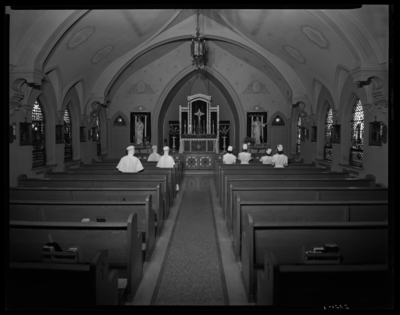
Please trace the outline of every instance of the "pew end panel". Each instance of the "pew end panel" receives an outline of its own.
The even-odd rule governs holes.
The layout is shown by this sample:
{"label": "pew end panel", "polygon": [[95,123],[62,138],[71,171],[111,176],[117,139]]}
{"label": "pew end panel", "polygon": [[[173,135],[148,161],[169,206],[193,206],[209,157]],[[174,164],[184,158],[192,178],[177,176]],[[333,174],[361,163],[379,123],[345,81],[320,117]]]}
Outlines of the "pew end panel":
{"label": "pew end panel", "polygon": [[136,293],[141,281],[143,277],[143,271],[142,248],[142,233],[138,231],[137,226],[137,214],[130,216],[127,222],[127,248],[128,252],[127,267],[127,299],[131,300]]}

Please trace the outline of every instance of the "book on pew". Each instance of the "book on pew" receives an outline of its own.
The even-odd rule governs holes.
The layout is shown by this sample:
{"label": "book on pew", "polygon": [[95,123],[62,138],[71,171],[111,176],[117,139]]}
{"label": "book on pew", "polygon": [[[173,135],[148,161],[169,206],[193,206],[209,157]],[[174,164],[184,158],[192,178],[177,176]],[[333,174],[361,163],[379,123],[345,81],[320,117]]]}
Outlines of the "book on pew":
{"label": "book on pew", "polygon": [[304,264],[340,264],[342,259],[341,252],[336,244],[325,244],[324,247],[314,247],[312,251],[306,251],[304,246],[303,249],[303,258],[302,260]]}
{"label": "book on pew", "polygon": [[97,217],[96,221],[99,222],[106,222],[106,218],[104,217]]}

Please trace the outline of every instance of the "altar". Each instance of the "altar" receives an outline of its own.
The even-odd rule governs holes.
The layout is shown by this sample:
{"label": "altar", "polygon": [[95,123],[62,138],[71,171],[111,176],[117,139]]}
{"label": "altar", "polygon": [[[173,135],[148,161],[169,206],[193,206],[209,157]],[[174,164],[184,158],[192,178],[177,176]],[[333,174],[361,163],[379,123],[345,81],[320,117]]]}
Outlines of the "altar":
{"label": "altar", "polygon": [[180,138],[179,153],[189,152],[190,153],[219,153],[219,106],[211,106],[211,96],[200,94],[195,94],[197,95],[188,96],[188,106],[179,106],[179,110]]}

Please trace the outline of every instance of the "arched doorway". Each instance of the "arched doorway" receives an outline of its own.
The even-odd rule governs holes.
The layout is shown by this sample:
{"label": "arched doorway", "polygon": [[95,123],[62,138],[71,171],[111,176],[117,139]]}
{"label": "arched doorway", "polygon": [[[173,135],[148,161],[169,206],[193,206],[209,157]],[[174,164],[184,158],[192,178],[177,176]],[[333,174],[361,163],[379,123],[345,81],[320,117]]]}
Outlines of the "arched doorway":
{"label": "arched doorway", "polygon": [[117,112],[113,117],[111,121],[111,151],[110,158],[115,159],[121,158],[122,156],[126,155],[126,148],[129,143],[129,131],[128,120],[126,116],[121,112]]}
{"label": "arched doorway", "polygon": [[274,152],[275,152],[277,145],[280,144],[288,151],[287,143],[287,124],[282,114],[278,113],[271,117],[271,124],[270,133],[271,131],[270,144],[273,151]]}

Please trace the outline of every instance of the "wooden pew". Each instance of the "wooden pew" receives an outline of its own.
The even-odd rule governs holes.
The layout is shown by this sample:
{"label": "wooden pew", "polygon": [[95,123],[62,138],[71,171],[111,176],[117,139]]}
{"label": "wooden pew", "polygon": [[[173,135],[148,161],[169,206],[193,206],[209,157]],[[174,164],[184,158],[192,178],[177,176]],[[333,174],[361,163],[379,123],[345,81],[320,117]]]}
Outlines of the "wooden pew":
{"label": "wooden pew", "polygon": [[[286,257],[285,262],[281,262],[282,252],[278,249],[273,252],[265,249],[263,269],[257,269],[256,304],[274,306],[278,309],[298,309],[302,308],[313,309],[329,309],[327,305],[344,304],[351,309],[369,309],[380,306],[386,308],[390,302],[390,283],[387,260],[383,251],[373,252],[368,242],[359,242],[362,244],[356,244],[358,252],[368,253],[375,259],[366,263],[365,256],[358,255],[352,250],[348,250],[343,260],[351,261],[351,263],[335,264],[323,264],[313,261],[303,261],[299,263],[299,259],[294,257]],[[306,232],[302,232],[301,239],[296,240],[296,245],[292,243],[290,246],[298,246],[302,241],[306,244],[307,240]],[[387,241],[383,237],[374,242],[386,246]],[[303,250],[312,250],[312,248],[305,249]]]}
{"label": "wooden pew", "polygon": [[[334,190],[330,191],[316,188],[314,196],[323,195],[323,200],[317,201],[313,201],[311,192],[309,200],[298,198],[297,201],[296,195],[303,192],[307,195],[311,191],[294,191],[288,190],[286,199],[280,200],[274,199],[266,201],[242,201],[238,195],[232,223],[232,233],[234,253],[237,260],[240,261],[241,249],[241,241],[244,228],[244,223],[248,214],[249,214],[265,221],[274,222],[280,221],[287,222],[310,221],[314,222],[329,221],[347,221],[351,222],[368,221],[383,221],[388,220],[388,200],[383,198],[388,193],[383,191],[377,192],[370,191],[356,192],[352,189],[347,192]],[[364,200],[351,201],[345,199],[353,193]],[[274,191],[266,194],[267,195],[272,195]],[[288,197],[293,193],[293,197]],[[275,191],[278,196],[280,194]]]}
{"label": "wooden pew", "polygon": [[[142,164],[144,168],[144,170],[138,173],[148,173],[148,171],[169,170],[171,171],[172,175],[172,182],[176,184],[180,184],[180,176],[179,171],[177,166],[170,168],[157,168],[155,162],[147,162],[149,163]],[[69,168],[65,170],[67,171],[82,170],[111,170],[119,172],[116,168],[117,164],[109,163],[95,163],[91,164],[82,164],[77,168]]]}
{"label": "wooden pew", "polygon": [[358,266],[362,269],[366,265],[377,265],[378,268],[387,269],[388,239],[388,222],[271,222],[265,222],[254,219],[248,214],[243,235],[242,271],[243,281],[249,301],[254,301],[255,295],[255,278],[258,270],[264,267],[265,251],[274,252],[280,265],[297,265],[301,268],[303,261],[303,248],[310,249],[328,244],[337,244],[342,255],[341,263],[336,267],[351,266]]}
{"label": "wooden pew", "polygon": [[[114,168],[118,165],[119,161],[106,161],[102,160],[104,161],[95,161],[91,164],[80,164],[79,168],[86,167],[99,167],[103,166],[107,167]],[[178,179],[178,184],[181,184],[182,177],[182,173],[183,169],[182,170],[183,163],[178,159],[174,159],[175,163],[176,163],[174,167],[172,168],[166,168],[172,170],[176,173],[177,181]],[[161,169],[156,167],[157,163],[158,162],[149,162],[142,158],[141,162],[145,170],[152,169]],[[74,168],[70,168],[68,169],[72,169]]]}
{"label": "wooden pew", "polygon": [[285,168],[287,169],[263,168],[265,169],[253,170],[221,170],[218,181],[217,192],[217,196],[220,196],[224,190],[226,186],[226,177],[229,176],[233,178],[232,176],[238,176],[237,178],[249,179],[254,178],[255,175],[264,175],[268,178],[288,178],[287,175],[296,174],[299,176],[309,174],[313,176],[320,174],[328,175],[332,177],[345,178],[350,177],[349,172],[331,172],[325,169],[319,168],[310,169],[308,168],[291,169]]}
{"label": "wooden pew", "polygon": [[150,188],[128,188],[124,187],[118,188],[71,188],[34,187],[9,187],[9,198],[12,200],[49,200],[62,201],[66,200],[73,201],[116,201],[139,202],[144,202],[150,194],[154,213],[156,217],[156,233],[158,237],[160,235],[164,224],[164,213],[161,190],[159,183],[154,187]]}
{"label": "wooden pew", "polygon": [[[168,183],[166,177],[162,178],[158,176],[154,176],[154,178],[141,178],[135,177],[132,180],[129,176],[125,177],[121,177],[117,175],[99,174],[80,174],[58,173],[53,174],[49,173],[49,178],[42,179],[34,178],[27,178],[25,174],[18,177],[18,187],[28,187],[33,188],[37,187],[62,188],[142,188],[151,189],[157,187],[157,185],[161,185],[162,196],[163,204],[164,220],[168,217],[170,208],[170,196]],[[156,205],[158,205],[158,201],[155,199]]]}
{"label": "wooden pew", "polygon": [[69,169],[65,172],[52,172],[46,173],[46,178],[56,179],[61,177],[59,176],[65,176],[65,174],[79,174],[81,177],[89,179],[97,178],[118,179],[135,179],[139,180],[148,179],[162,179],[166,176],[166,187],[169,188],[164,191],[169,192],[169,198],[171,207],[176,195],[176,188],[174,183],[172,175],[171,170],[165,169],[159,171],[157,170],[149,170],[137,173],[123,173],[116,170],[91,170],[73,169]]}
{"label": "wooden pew", "polygon": [[69,263],[33,262],[9,262],[7,273],[9,284],[7,288],[7,293],[9,300],[8,308],[14,310],[52,309],[65,310],[77,309],[94,310],[102,305],[119,305],[118,286],[118,270],[113,270],[109,271],[108,250],[98,250],[94,255],[89,263],[77,263],[73,264]]}
{"label": "wooden pew", "polygon": [[[271,174],[301,173],[327,173],[331,171],[323,168],[311,167],[302,167],[280,168],[275,168],[269,165],[244,166],[238,165],[238,168],[230,168],[229,164],[228,167],[224,166],[225,167],[219,169],[217,180],[217,186],[219,191],[223,184],[223,179],[225,175],[251,175],[268,173]],[[219,195],[220,191],[217,192]]]}
{"label": "wooden pew", "polygon": [[108,250],[109,268],[118,270],[118,277],[127,279],[126,291],[129,299],[133,298],[143,276],[142,245],[142,234],[136,230],[138,221],[137,214],[131,214],[126,222],[91,222],[87,223],[79,222],[49,222],[27,221],[9,221],[9,260],[15,262],[42,262],[41,254],[43,246],[49,242],[49,233],[53,241],[58,243],[64,251],[72,247],[79,247],[79,263],[90,263],[97,251],[102,250]]}
{"label": "wooden pew", "polygon": [[148,262],[156,246],[156,239],[155,220],[154,213],[151,207],[151,196],[149,195],[145,200],[133,202],[127,201],[87,201],[53,200],[9,200],[9,215],[11,220],[55,222],[70,222],[74,223],[82,221],[85,218],[89,218],[91,222],[95,222],[98,217],[105,217],[108,223],[126,223],[131,214],[137,215],[137,230],[144,234],[144,242],[145,258]]}
{"label": "wooden pew", "polygon": [[320,178],[316,177],[304,178],[294,178],[282,179],[278,178],[274,179],[261,179],[257,178],[249,179],[228,179],[226,186],[228,187],[225,194],[221,194],[224,215],[226,216],[226,211],[232,207],[228,202],[232,202],[231,195],[232,197],[231,191],[236,188],[254,188],[281,187],[376,187],[375,182],[375,177],[366,175],[368,176],[365,178],[330,178],[328,174],[328,178]]}
{"label": "wooden pew", "polygon": [[[216,166],[216,176],[215,181],[219,184],[221,170],[226,170],[224,171],[233,170],[241,171],[245,170],[246,172],[252,170],[273,170],[271,169],[277,170],[272,165],[268,165],[260,163],[252,164],[228,164],[218,163]],[[321,169],[325,169],[325,171],[330,171],[330,168],[317,167],[314,162],[310,164],[296,163],[298,164],[289,164],[290,166],[284,168],[280,168],[281,171],[293,169],[307,169],[312,170]]]}
{"label": "wooden pew", "polygon": [[310,179],[314,178],[318,179],[349,178],[349,173],[345,172],[327,172],[322,169],[314,171],[294,170],[281,172],[273,170],[261,171],[249,171],[245,174],[241,173],[236,173],[236,171],[232,171],[232,174],[229,170],[225,175],[223,170],[221,173],[221,178],[220,197],[221,205],[226,211],[227,204],[227,200],[229,203],[229,199],[226,199],[229,193],[229,187],[230,181],[240,180],[247,181],[251,180],[270,179],[303,179],[301,178]]}

